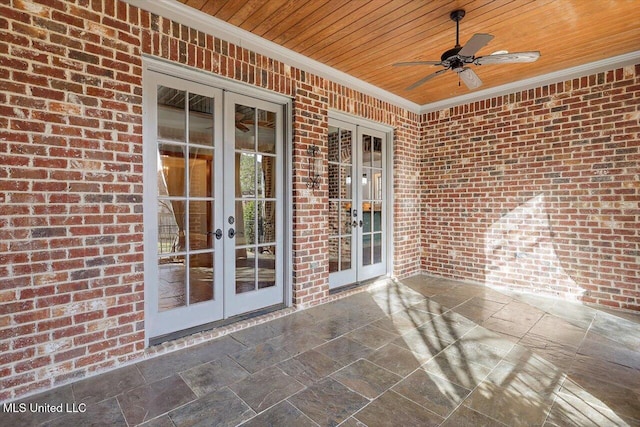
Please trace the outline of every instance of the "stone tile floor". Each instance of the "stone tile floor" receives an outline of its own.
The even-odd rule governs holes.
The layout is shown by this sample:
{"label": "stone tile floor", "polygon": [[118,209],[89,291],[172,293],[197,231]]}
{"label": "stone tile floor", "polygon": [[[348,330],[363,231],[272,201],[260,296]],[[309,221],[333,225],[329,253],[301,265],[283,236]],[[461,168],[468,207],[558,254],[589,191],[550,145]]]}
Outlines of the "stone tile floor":
{"label": "stone tile floor", "polygon": [[640,315],[604,310],[536,296],[503,293],[487,288],[429,276],[417,276],[398,282],[388,282],[338,300],[227,335],[204,344],[150,359],[32,397],[23,402],[86,404],[86,412],[73,414],[1,414],[0,425],[107,426],[236,426],[427,426],[431,425],[456,426],[640,426]]}

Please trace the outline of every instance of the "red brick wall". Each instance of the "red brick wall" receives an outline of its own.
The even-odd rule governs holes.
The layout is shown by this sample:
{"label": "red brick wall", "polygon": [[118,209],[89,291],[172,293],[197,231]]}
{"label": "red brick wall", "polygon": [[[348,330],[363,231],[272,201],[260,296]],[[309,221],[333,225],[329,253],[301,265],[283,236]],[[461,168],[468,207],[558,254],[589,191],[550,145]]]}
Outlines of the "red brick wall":
{"label": "red brick wall", "polygon": [[640,64],[427,114],[423,119],[422,139],[424,158],[423,257],[423,270],[440,275],[533,292],[565,296],[614,307],[640,310]]}
{"label": "red brick wall", "polygon": [[140,30],[127,22],[127,8],[115,2],[92,2],[90,8],[55,0],[41,4],[18,0],[0,5],[0,259],[0,400],[56,385],[126,361],[141,354],[144,336],[143,289],[142,161]]}
{"label": "red brick wall", "polygon": [[142,53],[149,54],[293,97],[293,234],[294,302],[302,306],[317,303],[328,295],[327,222],[327,176],[315,192],[306,187],[308,145],[318,145],[327,175],[327,109],[335,109],[394,126],[395,224],[395,273],[401,277],[420,270],[419,240],[413,238],[419,230],[419,209],[417,161],[419,116],[219,39],[117,1],[91,0],[34,2],[15,0],[0,3],[0,232],[0,400],[10,399],[77,379],[144,356],[144,297],[142,196]]}

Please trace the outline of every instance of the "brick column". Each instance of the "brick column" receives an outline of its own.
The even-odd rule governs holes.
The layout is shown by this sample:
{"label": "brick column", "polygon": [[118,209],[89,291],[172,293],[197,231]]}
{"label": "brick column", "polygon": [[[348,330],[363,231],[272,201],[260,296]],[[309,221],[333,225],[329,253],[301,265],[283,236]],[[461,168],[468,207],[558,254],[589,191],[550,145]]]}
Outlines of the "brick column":
{"label": "brick column", "polygon": [[[295,89],[293,135],[293,204],[296,208],[293,217],[293,303],[298,306],[313,305],[329,295],[328,279],[329,275],[328,262],[328,213],[327,152],[328,119],[326,91],[322,87],[322,80],[301,72],[299,83]],[[320,170],[321,179],[318,188],[309,188],[308,183],[310,160],[308,149],[314,145],[320,148],[317,154],[321,160],[322,166]]]}

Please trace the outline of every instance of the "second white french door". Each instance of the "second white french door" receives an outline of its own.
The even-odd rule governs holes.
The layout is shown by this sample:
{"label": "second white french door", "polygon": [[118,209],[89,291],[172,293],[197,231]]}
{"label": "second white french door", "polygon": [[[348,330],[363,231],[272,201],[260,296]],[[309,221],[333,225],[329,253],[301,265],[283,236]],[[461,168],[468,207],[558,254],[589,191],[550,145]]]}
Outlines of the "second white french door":
{"label": "second white french door", "polygon": [[386,193],[388,174],[386,166],[387,146],[387,134],[381,131],[331,118],[329,128],[329,253],[330,287],[334,288],[387,274],[386,255],[388,230],[386,230],[388,210]]}

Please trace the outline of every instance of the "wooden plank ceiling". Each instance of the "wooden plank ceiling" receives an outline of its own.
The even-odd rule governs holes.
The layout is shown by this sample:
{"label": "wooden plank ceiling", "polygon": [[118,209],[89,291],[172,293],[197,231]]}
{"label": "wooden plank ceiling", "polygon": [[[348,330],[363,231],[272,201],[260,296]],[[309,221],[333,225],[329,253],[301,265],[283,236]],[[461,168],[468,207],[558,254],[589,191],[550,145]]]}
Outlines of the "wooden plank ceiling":
{"label": "wooden plank ceiling", "polygon": [[470,93],[464,83],[460,84],[457,74],[449,70],[411,91],[405,90],[409,85],[443,67],[430,65],[394,67],[393,63],[405,61],[440,60],[441,53],[455,46],[455,22],[448,17],[453,10],[464,9],[467,15],[460,21],[460,44],[464,45],[475,33],[488,33],[496,36],[474,56],[483,56],[498,51],[516,52],[537,50],[542,53],[537,62],[520,64],[470,65],[484,83],[479,89],[489,88],[640,50],[640,1],[636,0],[456,0],[221,0],[178,0],[185,4],[315,60],[421,105]]}

